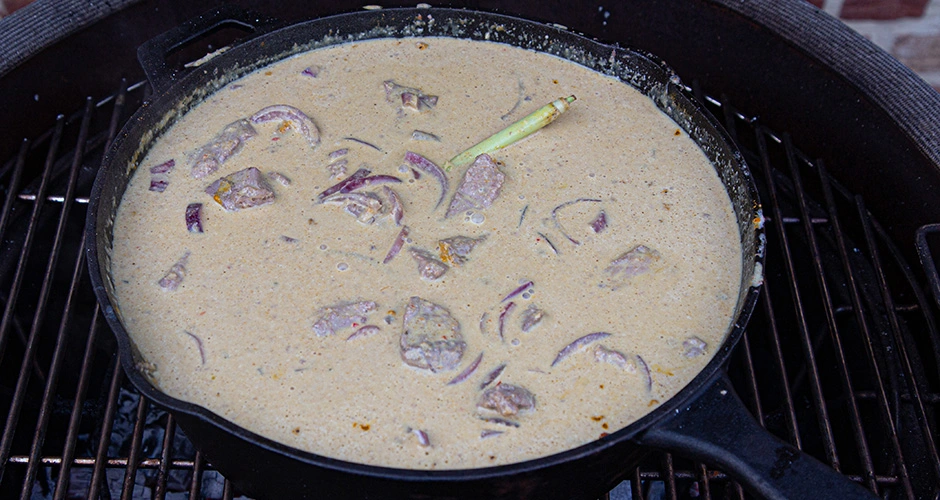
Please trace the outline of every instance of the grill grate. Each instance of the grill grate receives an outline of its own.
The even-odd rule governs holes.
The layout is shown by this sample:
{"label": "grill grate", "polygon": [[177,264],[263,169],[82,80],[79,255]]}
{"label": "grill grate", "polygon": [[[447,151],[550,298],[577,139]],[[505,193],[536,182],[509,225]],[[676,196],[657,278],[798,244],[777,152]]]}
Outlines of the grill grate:
{"label": "grill grate", "polygon": [[[940,223],[922,227],[916,243],[923,269],[909,266],[902,250],[867,213],[864,200],[847,191],[827,175],[823,159],[811,160],[801,153],[786,134],[778,134],[693,85],[689,90],[717,116],[742,149],[760,188],[768,226],[767,265],[761,303],[728,368],[737,391],[763,426],[886,498],[934,498],[940,484],[940,465],[935,438],[940,387],[940,338],[936,325],[940,288],[928,238],[940,230]],[[117,93],[68,117],[60,116],[50,131],[33,140],[24,140],[18,154],[0,167],[0,184],[5,192],[0,221],[0,298],[4,306],[0,330],[0,406],[5,424],[0,445],[0,496],[7,498],[233,498],[237,493],[189,443],[172,418],[140,397],[125,381],[111,337],[91,293],[84,262],[82,227],[91,184],[104,150],[126,116],[148,97],[149,88],[144,82],[129,86],[124,82]],[[607,496],[615,499],[747,498],[741,487],[722,472],[668,453],[654,453]]]}

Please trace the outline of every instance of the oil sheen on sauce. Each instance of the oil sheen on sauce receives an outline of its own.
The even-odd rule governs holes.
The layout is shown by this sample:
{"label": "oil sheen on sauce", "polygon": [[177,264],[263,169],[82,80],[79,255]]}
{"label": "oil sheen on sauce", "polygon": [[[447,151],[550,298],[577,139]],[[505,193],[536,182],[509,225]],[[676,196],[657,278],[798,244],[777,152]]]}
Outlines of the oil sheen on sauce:
{"label": "oil sheen on sauce", "polygon": [[[519,462],[577,447],[626,426],[672,396],[703,368],[728,331],[741,281],[741,250],[730,201],[714,170],[698,146],[648,99],[624,83],[559,58],[495,43],[427,38],[376,40],[316,50],[280,62],[228,85],[188,113],[149,152],[122,199],[115,226],[112,270],[121,315],[160,388],[171,396],[199,404],[247,429],[299,449],[354,462],[415,469],[460,469]],[[444,217],[468,167],[449,170],[444,200],[440,180],[405,159],[409,151],[439,164],[551,101],[570,94],[578,98],[564,115],[532,136],[491,154],[504,178],[492,205]],[[271,105],[289,105],[310,116],[321,134],[315,147],[297,123],[277,119],[251,125],[257,133],[205,178],[192,177],[193,157],[228,125]],[[402,338],[409,303],[447,314],[412,320],[415,329],[458,328],[463,353],[433,370],[404,362]],[[229,212],[204,190],[217,179],[255,167],[276,196],[271,203]],[[361,167],[381,180],[356,190],[384,203],[373,218],[340,200],[322,204],[321,192],[354,174]],[[477,241],[464,260],[441,240],[460,236]],[[178,262],[183,264],[182,280],[174,291],[158,284]],[[187,206],[202,203],[201,232],[187,229]],[[330,322],[329,312],[358,303],[362,313]],[[401,227],[390,212],[387,186],[401,199]],[[498,372],[488,386],[495,410],[480,407],[483,383]],[[386,259],[403,226],[409,228],[400,253]],[[438,279],[421,276],[421,264],[445,271]],[[146,171],[173,159],[176,166],[168,173]],[[403,97],[403,86],[421,93]]]}

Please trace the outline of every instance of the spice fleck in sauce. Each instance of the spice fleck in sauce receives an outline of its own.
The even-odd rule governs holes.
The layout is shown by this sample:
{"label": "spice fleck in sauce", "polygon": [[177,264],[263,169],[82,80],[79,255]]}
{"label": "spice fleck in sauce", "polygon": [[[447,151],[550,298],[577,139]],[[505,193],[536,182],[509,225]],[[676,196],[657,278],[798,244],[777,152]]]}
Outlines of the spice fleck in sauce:
{"label": "spice fleck in sauce", "polygon": [[[127,189],[116,219],[112,270],[121,314],[160,388],[173,397],[197,403],[249,430],[303,450],[354,462],[418,469],[470,468],[522,461],[576,447],[624,427],[672,396],[703,368],[727,333],[738,294],[742,258],[729,198],[703,152],[648,99],[621,82],[552,56],[493,43],[426,38],[367,41],[318,50],[285,60],[227,86],[188,113],[154,145]],[[447,160],[544,105],[569,94],[578,98],[560,118],[527,138],[441,174]]]}

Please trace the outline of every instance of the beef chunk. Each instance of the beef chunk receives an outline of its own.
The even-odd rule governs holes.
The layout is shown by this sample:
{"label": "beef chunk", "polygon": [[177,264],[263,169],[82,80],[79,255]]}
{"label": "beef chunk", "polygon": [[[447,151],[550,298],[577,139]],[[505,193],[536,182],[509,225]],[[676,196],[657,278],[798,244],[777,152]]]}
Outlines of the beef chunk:
{"label": "beef chunk", "polygon": [[625,354],[619,351],[608,348],[602,345],[598,345],[594,351],[594,355],[595,361],[608,363],[622,369],[631,374],[638,374],[641,376],[647,391],[651,390],[652,384],[652,377],[648,366],[645,361],[641,356],[634,354]]}
{"label": "beef chunk", "polygon": [[417,248],[410,248],[411,257],[418,263],[418,270],[421,277],[428,280],[436,280],[440,278],[446,273],[449,268],[442,262],[436,259],[433,254],[425,250]]}
{"label": "beef chunk", "polygon": [[158,285],[165,291],[176,291],[186,275],[186,267],[190,252],[187,251],[176,263],[174,263],[164,276],[158,281]]}
{"label": "beef chunk", "polygon": [[489,207],[499,195],[505,176],[499,169],[497,163],[487,154],[480,154],[468,168],[458,187],[444,218],[472,209],[483,209]]}
{"label": "beef chunk", "polygon": [[214,172],[230,157],[240,151],[245,141],[258,134],[248,120],[241,119],[228,125],[209,142],[196,150],[191,157],[192,165],[191,175],[195,178],[202,178]]}
{"label": "beef chunk", "polygon": [[458,265],[462,265],[467,262],[469,255],[476,245],[484,241],[486,237],[472,238],[464,236],[453,236],[439,241],[440,254],[442,262]]}
{"label": "beef chunk", "polygon": [[688,358],[696,357],[705,354],[707,343],[701,339],[695,336],[691,336],[683,342],[684,356]]}
{"label": "beef chunk", "polygon": [[615,259],[605,270],[610,275],[609,280],[609,286],[613,289],[619,288],[628,284],[632,278],[651,271],[656,263],[660,260],[660,256],[659,252],[644,245],[638,245]]}
{"label": "beef chunk", "polygon": [[535,305],[529,305],[522,314],[521,328],[523,332],[528,332],[542,321],[545,316],[545,311],[536,307]]}
{"label": "beef chunk", "polygon": [[536,404],[535,396],[525,388],[508,384],[499,384],[496,386],[485,390],[481,396],[477,404],[477,408],[495,411],[501,415],[507,417],[517,415],[520,410],[531,410],[535,408]]}
{"label": "beef chunk", "polygon": [[371,301],[360,301],[356,302],[342,303],[322,308],[318,312],[318,317],[313,326],[314,332],[319,336],[325,336],[332,335],[338,330],[352,326],[356,324],[362,325],[366,323],[367,319],[366,315],[376,310],[377,304]]}
{"label": "beef chunk", "polygon": [[352,192],[348,193],[338,193],[328,196],[323,199],[322,203],[342,206],[345,212],[355,217],[360,223],[367,224],[371,224],[375,221],[376,217],[383,213],[384,205],[380,197],[374,193],[368,192]]}
{"label": "beef chunk", "polygon": [[206,188],[205,192],[213,196],[213,199],[228,211],[237,211],[242,209],[260,206],[272,203],[275,198],[275,194],[265,178],[257,168],[251,167],[219,179]]}
{"label": "beef chunk", "polygon": [[310,146],[314,148],[318,146],[320,142],[320,134],[317,126],[310,117],[297,108],[287,105],[273,105],[261,109],[250,118],[251,122],[258,124],[273,121],[281,121],[292,129],[300,133],[307,141]]}
{"label": "beef chunk", "polygon": [[455,369],[460,363],[466,344],[462,338],[459,322],[444,307],[418,297],[412,296],[406,308],[403,320],[403,331],[400,338],[401,357],[405,363],[413,367],[434,372]]}
{"label": "beef chunk", "polygon": [[419,89],[407,87],[399,85],[392,80],[388,80],[383,83],[387,100],[392,103],[399,99],[403,109],[409,109],[420,112],[428,111],[437,105],[438,96],[430,95],[424,93]]}
{"label": "beef chunk", "polygon": [[602,345],[598,345],[594,351],[594,357],[597,362],[606,362],[622,369],[626,369],[631,372],[636,372],[636,363],[629,359],[627,355],[619,351],[610,349]]}

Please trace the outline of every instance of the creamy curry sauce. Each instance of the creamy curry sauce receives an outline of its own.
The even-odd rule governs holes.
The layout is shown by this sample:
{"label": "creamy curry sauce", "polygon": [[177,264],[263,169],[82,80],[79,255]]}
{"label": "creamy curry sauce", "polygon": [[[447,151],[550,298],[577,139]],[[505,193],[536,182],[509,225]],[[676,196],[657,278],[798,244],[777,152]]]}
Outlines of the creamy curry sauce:
{"label": "creamy curry sauce", "polygon": [[[228,85],[186,115],[150,151],[123,197],[115,225],[112,272],[121,316],[146,361],[144,368],[166,394],[203,406],[249,430],[299,449],[354,462],[415,469],[469,468],[519,462],[579,446],[628,425],[672,396],[702,369],[726,335],[737,300],[741,269],[739,237],[729,198],[701,149],[648,99],[624,83],[559,58],[494,43],[430,38],[368,41],[318,50],[285,60]],[[442,183],[405,154],[412,152],[437,165],[547,103],[572,93],[577,99],[566,113],[541,131],[491,155],[495,165],[482,166],[491,206],[446,215],[469,167],[452,169],[442,202]],[[255,167],[266,190],[236,212],[224,209],[226,185],[215,180]],[[320,195],[361,168],[371,171],[358,200]],[[306,131],[297,116],[273,114],[254,123],[247,118],[274,104],[302,111],[317,127]],[[222,150],[232,153],[212,172],[194,179],[194,164]],[[222,134],[228,124],[249,124],[256,136]],[[409,232],[398,255],[388,256],[404,226]],[[397,225],[389,190],[401,200],[401,219]],[[423,351],[414,336],[428,332]]]}

